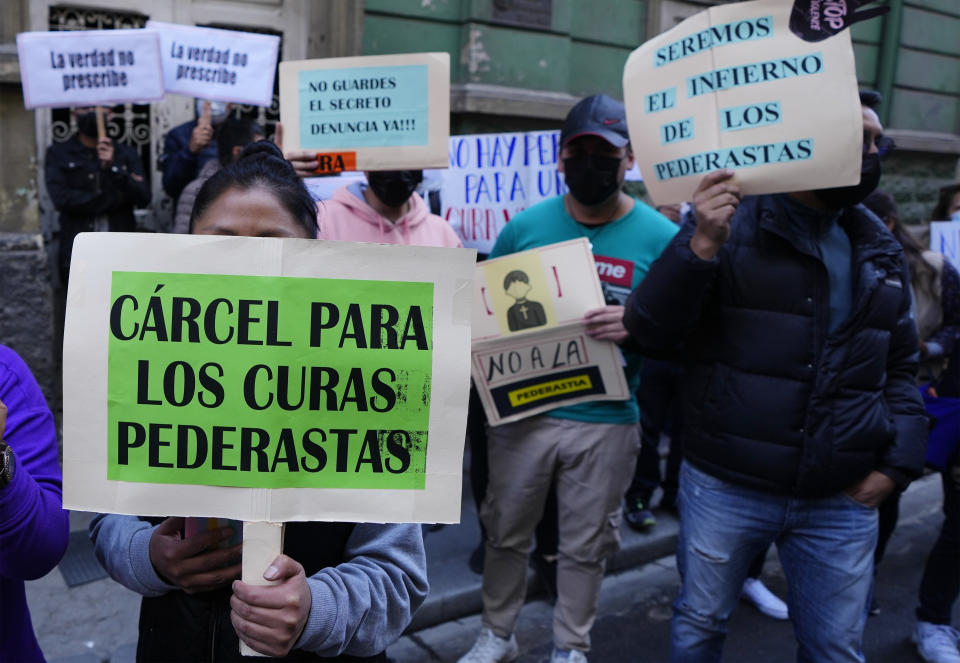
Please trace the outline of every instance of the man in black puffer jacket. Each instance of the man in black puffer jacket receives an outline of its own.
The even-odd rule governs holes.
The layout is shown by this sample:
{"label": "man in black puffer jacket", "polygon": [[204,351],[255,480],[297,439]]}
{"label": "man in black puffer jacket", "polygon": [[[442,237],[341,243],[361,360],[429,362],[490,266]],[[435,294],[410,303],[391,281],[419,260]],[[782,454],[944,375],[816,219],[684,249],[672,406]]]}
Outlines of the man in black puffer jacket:
{"label": "man in black puffer jacket", "polygon": [[684,581],[674,608],[671,651],[673,661],[719,661],[727,625],[752,558],[776,541],[789,586],[789,610],[799,642],[799,660],[862,661],[861,643],[872,574],[872,558],[877,528],[876,505],[896,487],[904,488],[923,468],[927,423],[914,380],[919,351],[906,266],[900,247],[875,216],[858,203],[878,185],[881,158],[890,146],[870,102],[878,98],[862,94],[864,143],[860,184],[849,187],[740,198],[730,170],[706,175],[694,196],[694,212],[628,301],[624,323],[636,340],[654,354],[680,356],[686,362],[683,443],[685,460],[680,479],[681,530],[676,558]]}

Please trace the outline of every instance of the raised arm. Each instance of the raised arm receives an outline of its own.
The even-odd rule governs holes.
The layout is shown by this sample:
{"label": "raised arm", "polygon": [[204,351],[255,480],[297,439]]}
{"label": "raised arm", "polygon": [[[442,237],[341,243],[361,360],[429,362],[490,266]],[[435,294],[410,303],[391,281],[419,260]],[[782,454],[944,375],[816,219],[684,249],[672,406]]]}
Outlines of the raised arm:
{"label": "raised arm", "polygon": [[708,174],[701,182],[694,196],[692,217],[688,217],[678,233],[651,267],[649,273],[627,300],[623,324],[645,352],[655,354],[669,354],[680,349],[700,318],[716,276],[720,252],[730,235],[732,222],[740,201],[739,189],[729,181],[733,171],[725,170]]}

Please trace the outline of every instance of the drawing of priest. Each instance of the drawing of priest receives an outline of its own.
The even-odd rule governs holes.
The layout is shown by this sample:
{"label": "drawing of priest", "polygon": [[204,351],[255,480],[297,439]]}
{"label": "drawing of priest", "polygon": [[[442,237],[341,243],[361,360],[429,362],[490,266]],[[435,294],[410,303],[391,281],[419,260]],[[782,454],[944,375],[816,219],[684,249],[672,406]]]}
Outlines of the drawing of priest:
{"label": "drawing of priest", "polygon": [[526,298],[531,288],[527,274],[520,270],[513,270],[507,274],[504,280],[504,287],[506,294],[517,301],[508,309],[507,314],[508,327],[510,331],[516,331],[544,325],[547,321],[544,309],[540,303]]}

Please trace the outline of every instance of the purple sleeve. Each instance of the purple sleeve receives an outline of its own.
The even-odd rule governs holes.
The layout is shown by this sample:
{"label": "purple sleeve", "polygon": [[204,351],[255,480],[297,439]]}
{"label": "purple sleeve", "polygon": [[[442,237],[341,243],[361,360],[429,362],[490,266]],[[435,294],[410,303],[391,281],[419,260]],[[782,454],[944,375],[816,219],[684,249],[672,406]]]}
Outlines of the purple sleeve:
{"label": "purple sleeve", "polygon": [[35,380],[24,362],[10,348],[0,345],[0,397],[8,411],[3,438],[13,450],[16,468],[13,481],[0,491],[0,576],[13,579],[29,580],[43,576],[56,566],[66,549],[69,531],[68,514],[62,507],[62,483],[56,431],[52,415]]}

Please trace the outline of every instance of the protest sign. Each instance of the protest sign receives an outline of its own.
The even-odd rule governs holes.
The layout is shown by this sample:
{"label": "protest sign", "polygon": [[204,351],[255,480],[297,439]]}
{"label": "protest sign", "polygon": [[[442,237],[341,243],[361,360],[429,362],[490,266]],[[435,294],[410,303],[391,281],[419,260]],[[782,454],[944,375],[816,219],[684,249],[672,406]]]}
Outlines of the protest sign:
{"label": "protest sign", "polygon": [[584,312],[605,305],[589,241],[581,238],[485,261],[477,265],[474,286],[472,335],[472,366],[473,378],[489,421],[493,425],[521,419],[556,407],[592,400],[622,400],[630,397],[622,368],[622,354],[613,342],[594,340],[585,333]]}
{"label": "protest sign", "polygon": [[270,107],[272,101],[280,36],[149,21],[146,27],[157,32],[160,39],[164,89],[168,92],[205,99]]}
{"label": "protest sign", "polygon": [[80,235],[73,253],[64,348],[64,501],[72,509],[148,515],[191,515],[248,520],[330,520],[392,522],[457,522],[467,390],[470,301],[473,251],[279,239],[93,233]]}
{"label": "protest sign", "polygon": [[446,166],[449,131],[449,53],[422,53],[417,54],[339,58],[285,62],[280,63],[281,120],[284,128],[284,149],[289,150],[317,151],[320,175],[353,170],[392,170]]}
{"label": "protest sign", "polygon": [[563,177],[558,171],[559,131],[539,131],[537,132],[450,136],[448,169],[440,174],[443,180],[441,192],[442,215],[451,225],[465,246],[489,253],[500,231],[515,214],[540,201],[567,192]]}
{"label": "protest sign", "polygon": [[159,100],[164,96],[158,34],[141,28],[115,30],[34,32],[17,34],[17,44],[25,108],[106,105]]}
{"label": "protest sign", "polygon": [[745,195],[852,185],[859,182],[862,135],[862,119],[851,40],[848,30],[817,43],[806,42],[789,31],[791,5],[781,0],[755,0],[712,7],[642,45],[630,55],[624,70],[624,90],[628,126],[634,150],[651,196],[659,205],[690,200],[701,179],[710,171],[726,168],[735,170],[734,181]]}
{"label": "protest sign", "polygon": [[936,251],[943,254],[948,261],[960,272],[960,221],[935,221],[930,223],[930,234],[931,250]]}
{"label": "protest sign", "polygon": [[[474,248],[483,253],[489,253],[500,231],[515,214],[545,199],[566,193],[567,189],[563,175],[557,168],[560,149],[558,130],[529,132],[479,134],[451,136],[449,143],[449,163],[447,169],[424,174],[442,178],[441,197],[442,215],[457,233],[465,247]],[[627,180],[642,181],[641,173],[635,167],[625,175]]]}

